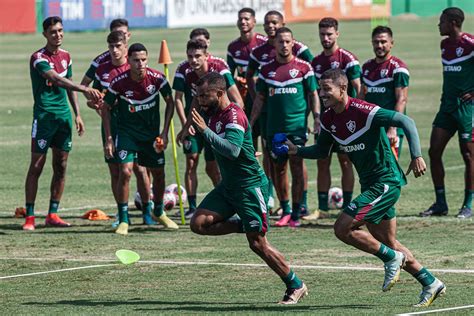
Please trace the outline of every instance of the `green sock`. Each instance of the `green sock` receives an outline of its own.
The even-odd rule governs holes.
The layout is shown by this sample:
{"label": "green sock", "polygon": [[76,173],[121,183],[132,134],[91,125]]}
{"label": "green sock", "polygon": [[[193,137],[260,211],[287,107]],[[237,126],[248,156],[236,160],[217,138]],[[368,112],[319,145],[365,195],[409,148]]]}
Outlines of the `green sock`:
{"label": "green sock", "polygon": [[463,207],[461,208],[467,208],[472,209],[472,202],[474,194],[474,191],[472,190],[465,190],[465,194],[464,198]]}
{"label": "green sock", "polygon": [[431,284],[435,281],[435,277],[425,268],[423,267],[422,269],[413,275],[416,279],[423,287]]}
{"label": "green sock", "polygon": [[352,196],[353,192],[351,191],[343,191],[343,203],[342,207],[343,209],[351,202],[352,198]]}
{"label": "green sock", "polygon": [[118,203],[118,209],[119,219],[119,223],[125,222],[125,223],[129,224],[128,207],[128,203]]}
{"label": "green sock", "polygon": [[26,203],[25,207],[26,209],[26,216],[34,216],[34,203]]}
{"label": "green sock", "polygon": [[269,197],[274,197],[273,183],[271,179],[268,177],[267,176],[268,182],[268,189]]}
{"label": "green sock", "polygon": [[307,190],[304,190],[303,192],[302,199],[300,203],[301,204],[300,207],[303,208],[307,209]]}
{"label": "green sock", "polygon": [[328,205],[328,192],[322,191],[318,191],[318,205],[319,209],[323,211],[327,211],[329,210]]}
{"label": "green sock", "polygon": [[145,215],[151,215],[152,207],[152,203],[150,202],[146,203],[144,203],[142,209],[142,214]]}
{"label": "green sock", "polygon": [[285,277],[282,278],[283,282],[286,284],[287,288],[293,289],[297,289],[302,287],[302,282],[293,271],[294,270],[290,270],[289,274]]}
{"label": "green sock", "polygon": [[293,203],[292,206],[291,219],[295,221],[299,220],[300,208],[301,207],[300,203]]}
{"label": "green sock", "polygon": [[394,250],[381,243],[380,247],[377,253],[374,254],[385,263],[395,258],[395,254],[396,255]]}
{"label": "green sock", "polygon": [[188,196],[188,200],[189,208],[192,209],[196,209],[196,195],[194,195],[190,196],[192,195]]}
{"label": "green sock", "polygon": [[58,212],[59,202],[59,201],[50,200],[48,214],[54,214]]}
{"label": "green sock", "polygon": [[280,206],[283,211],[283,215],[288,215],[292,213],[292,211],[290,207],[289,202],[290,201],[286,200],[284,201],[280,201]]}
{"label": "green sock", "polygon": [[162,201],[159,203],[155,203],[155,206],[153,212],[154,216],[158,218],[159,217],[164,214],[163,207],[163,203]]}
{"label": "green sock", "polygon": [[447,204],[446,200],[445,191],[445,187],[443,186],[436,187],[435,185],[436,204],[446,205]]}

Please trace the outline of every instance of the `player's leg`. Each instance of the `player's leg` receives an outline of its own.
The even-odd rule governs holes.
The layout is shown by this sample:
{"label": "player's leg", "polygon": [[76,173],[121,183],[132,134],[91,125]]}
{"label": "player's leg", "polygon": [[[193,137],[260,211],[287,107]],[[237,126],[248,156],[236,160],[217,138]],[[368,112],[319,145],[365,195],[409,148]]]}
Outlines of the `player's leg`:
{"label": "player's leg", "polygon": [[38,189],[38,182],[42,172],[44,165],[46,161],[46,153],[37,153],[32,151],[31,155],[31,159],[26,178],[25,185],[25,197],[26,219],[25,223],[23,226],[23,230],[35,230],[35,225],[34,206]]}
{"label": "player's leg", "polygon": [[270,157],[269,153],[266,149],[266,143],[265,139],[261,136],[261,141],[263,160],[262,158],[263,164],[263,169],[265,174],[267,178],[268,186],[267,190],[269,193],[269,198],[267,207],[270,211],[274,206],[275,202],[274,201],[274,194],[273,175],[274,171],[273,173],[272,161]]}
{"label": "player's leg", "polygon": [[117,186],[118,197],[117,204],[119,219],[119,224],[115,232],[122,235],[128,235],[129,218],[128,209],[129,187],[130,180],[133,172],[133,167],[134,153],[130,153],[127,155],[131,157],[123,159],[119,166],[119,177],[118,181]]}
{"label": "player's leg", "polygon": [[300,202],[300,210],[299,215],[300,217],[309,215],[308,212],[307,198],[308,190],[308,172],[306,163],[303,159],[303,187],[302,198]]}
{"label": "player's leg", "polygon": [[318,204],[318,208],[309,215],[302,218],[305,220],[315,220],[323,218],[327,218],[329,216],[328,211],[329,211],[328,204],[328,192],[330,188],[331,184],[331,176],[330,169],[331,159],[332,155],[327,158],[317,160],[317,188]]}
{"label": "player's leg", "polygon": [[338,153],[338,158],[342,173],[341,182],[343,194],[343,204],[342,208],[344,208],[349,204],[352,199],[353,190],[354,186],[355,180],[352,164],[347,154]]}
{"label": "player's leg", "polygon": [[118,163],[107,163],[111,180],[110,182],[111,186],[112,194],[113,192],[114,199],[117,203],[118,200],[118,196],[117,185],[119,177],[119,168],[120,164]]}
{"label": "player's leg", "polygon": [[199,154],[195,153],[196,154],[186,154],[186,166],[184,179],[186,191],[188,192],[188,209],[185,215],[190,216],[194,213],[197,207],[197,203],[196,199],[198,182],[197,173],[197,168],[199,160]]}
{"label": "player's leg", "polygon": [[205,165],[205,170],[207,175],[208,175],[212,182],[214,187],[215,187],[220,183],[221,179],[221,177],[220,170],[211,147],[210,147],[208,143],[204,143],[204,156],[206,164]]}
{"label": "player's leg", "polygon": [[[149,167],[152,175],[153,191],[153,203],[154,201],[153,217],[167,229],[178,229],[179,227],[176,223],[169,218],[164,211],[163,202],[163,197],[165,189],[165,179],[164,160],[163,164],[159,166]],[[164,157],[164,153],[162,151],[161,155]]]}
{"label": "player's leg", "polygon": [[296,227],[300,226],[299,217],[301,202],[303,196],[304,186],[304,164],[302,158],[294,155],[289,157],[289,161],[290,169],[292,177],[292,185],[291,189],[292,195],[292,209],[290,225],[292,227]]}
{"label": "player's leg", "polygon": [[288,226],[291,219],[292,210],[290,206],[289,197],[289,191],[288,168],[288,158],[277,158],[272,161],[274,185],[278,196],[280,201],[280,206],[282,209],[282,214],[280,219],[274,225],[278,227]]}
{"label": "player's leg", "polygon": [[138,162],[134,162],[133,167],[133,172],[136,178],[137,190],[140,195],[142,203],[142,209],[141,207],[142,212],[143,224],[148,225],[155,225],[156,223],[152,218],[152,212],[154,204],[151,200],[150,180],[151,172],[145,167],[139,165]]}

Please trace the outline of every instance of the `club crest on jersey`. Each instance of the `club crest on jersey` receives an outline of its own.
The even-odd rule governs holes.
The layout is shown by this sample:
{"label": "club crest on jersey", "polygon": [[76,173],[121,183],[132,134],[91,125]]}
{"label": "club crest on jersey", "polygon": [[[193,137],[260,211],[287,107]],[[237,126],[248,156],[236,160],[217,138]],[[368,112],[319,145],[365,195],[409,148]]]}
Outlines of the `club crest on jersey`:
{"label": "club crest on jersey", "polygon": [[44,149],[46,147],[47,143],[47,141],[43,139],[39,139],[41,140],[37,140],[39,141],[37,142],[39,147],[42,149]]}
{"label": "club crest on jersey", "polygon": [[332,63],[330,64],[332,69],[340,68],[339,67],[340,63],[336,61],[332,61],[334,62],[330,62]]}
{"label": "club crest on jersey", "polygon": [[129,90],[128,91],[124,91],[126,92],[124,93],[126,97],[133,97],[133,91]]}
{"label": "club crest on jersey", "polygon": [[456,54],[458,57],[462,56],[462,55],[464,51],[465,50],[461,47],[458,47],[456,50]]}
{"label": "club crest on jersey", "polygon": [[150,85],[146,87],[147,92],[151,95],[155,93],[156,89],[156,86],[154,85]]}
{"label": "club crest on jersey", "polygon": [[216,133],[217,133],[219,134],[221,130],[222,126],[222,122],[219,121],[217,122],[215,128],[216,126]]}
{"label": "club crest on jersey", "polygon": [[385,78],[388,74],[388,69],[381,69],[380,72],[380,76],[381,78]]}
{"label": "club crest on jersey", "polygon": [[289,73],[292,78],[296,78],[297,74],[298,76],[299,70],[295,69],[291,69],[290,71],[289,69]]}
{"label": "club crest on jersey", "polygon": [[346,126],[351,133],[354,133],[356,129],[356,125],[355,121],[351,120],[346,123]]}
{"label": "club crest on jersey", "polygon": [[64,69],[66,69],[68,65],[66,60],[62,59],[64,60],[61,60],[61,64]]}
{"label": "club crest on jersey", "polygon": [[119,158],[122,160],[123,160],[127,157],[127,153],[128,154],[126,150],[122,150],[117,154],[119,154]]}

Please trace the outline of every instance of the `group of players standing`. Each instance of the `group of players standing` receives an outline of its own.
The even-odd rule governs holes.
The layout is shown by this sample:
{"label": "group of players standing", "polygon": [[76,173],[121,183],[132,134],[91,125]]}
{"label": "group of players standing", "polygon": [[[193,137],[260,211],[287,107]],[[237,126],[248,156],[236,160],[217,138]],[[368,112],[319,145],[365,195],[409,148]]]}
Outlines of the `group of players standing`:
{"label": "group of players standing", "polygon": [[[176,140],[183,145],[186,156],[185,184],[189,195],[191,228],[195,233],[210,235],[245,233],[251,247],[282,279],[288,287],[281,304],[294,304],[307,293],[307,288],[290,268],[280,253],[267,242],[266,235],[270,192],[274,185],[283,213],[275,225],[299,227],[300,212],[306,212],[307,173],[303,158],[318,159],[318,198],[320,211],[309,215],[307,219],[321,218],[326,214],[330,179],[329,171],[331,152],[336,150],[343,171],[344,209],[335,224],[335,235],[344,242],[381,259],[385,268],[384,291],[390,290],[398,279],[402,267],[424,286],[418,306],[428,306],[447,288],[415,259],[411,252],[396,239],[395,205],[406,179],[397,162],[403,136],[407,135],[412,160],[409,169],[417,178],[426,171],[414,122],[403,114],[407,100],[409,73],[405,63],[390,54],[393,43],[391,28],[380,26],[372,31],[372,42],[376,56],[361,67],[354,55],[338,46],[338,21],[332,18],[324,18],[318,23],[323,52],[314,58],[305,45],[295,40],[281,13],[269,10],[264,19],[265,36],[255,33],[255,12],[248,7],[238,11],[238,27],[242,36],[229,44],[228,63],[208,53],[210,35],[205,29],[194,29],[186,46],[187,60],[178,66],[173,83],[175,95],[163,74],[147,66],[148,52],[139,42],[126,47],[130,36],[126,20],[113,20],[107,41],[110,50],[96,58],[79,86],[71,82],[71,64],[69,54],[60,48],[63,34],[61,18],[49,17],[42,24],[48,45],[32,55],[30,66],[35,99],[31,162],[26,183],[26,230],[34,230],[34,202],[38,183],[48,147],[53,147],[53,175],[50,206],[46,224],[53,226],[71,226],[56,215],[64,184],[64,176],[68,153],[71,147],[71,122],[66,93],[76,115],[76,126],[80,134],[84,131],[74,91],[84,92],[90,106],[102,116],[104,151],[111,175],[112,190],[118,206],[117,234],[128,235],[128,200],[130,176],[135,173],[142,202],[144,224],[160,223],[171,230],[179,227],[163,213],[164,171],[164,151],[168,143],[168,130],[175,107],[183,127]],[[448,140],[458,131],[466,167],[466,199],[457,217],[471,217],[472,189],[472,122],[470,114],[473,95],[473,36],[460,32],[464,17],[461,9],[449,8],[440,16],[440,34],[449,36],[442,44],[444,75],[442,106],[434,124],[430,158],[441,154]],[[196,203],[197,178],[196,169],[201,150],[205,149],[206,171],[215,186],[198,207]],[[447,214],[447,204],[439,200],[437,188],[437,202],[421,216]],[[306,148],[308,113],[313,116],[316,145]],[[354,180],[352,162],[359,174],[362,194],[352,200]],[[261,136],[264,173],[256,158],[257,136]],[[159,93],[166,102],[164,124],[160,131]],[[292,174],[292,205],[289,204],[288,163]],[[153,182],[154,204],[150,199],[150,174]],[[434,145],[438,136],[445,140],[444,146]],[[327,109],[322,116],[320,99]],[[368,231],[359,230],[360,225],[367,225]],[[87,87],[94,78],[93,89]],[[452,80],[463,80],[455,85]]]}

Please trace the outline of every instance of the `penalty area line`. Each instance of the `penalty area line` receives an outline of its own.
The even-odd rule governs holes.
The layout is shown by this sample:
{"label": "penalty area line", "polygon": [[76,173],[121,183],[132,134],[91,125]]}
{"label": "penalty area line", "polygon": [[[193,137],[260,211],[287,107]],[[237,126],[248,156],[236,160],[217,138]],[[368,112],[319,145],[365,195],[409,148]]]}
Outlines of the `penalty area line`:
{"label": "penalty area line", "polygon": [[22,277],[31,276],[37,275],[54,273],[70,271],[78,270],[89,269],[104,267],[108,267],[117,265],[119,265],[115,263],[113,264],[106,264],[94,265],[78,267],[62,269],[53,270],[38,272],[30,273],[5,276],[0,277],[0,280],[5,279],[9,279]]}
{"label": "penalty area line", "polygon": [[474,309],[474,305],[468,305],[464,306],[461,306],[448,308],[431,310],[427,311],[416,312],[408,313],[398,314],[395,316],[400,316],[419,315],[433,313],[443,312],[447,311],[451,311],[465,309]]}

